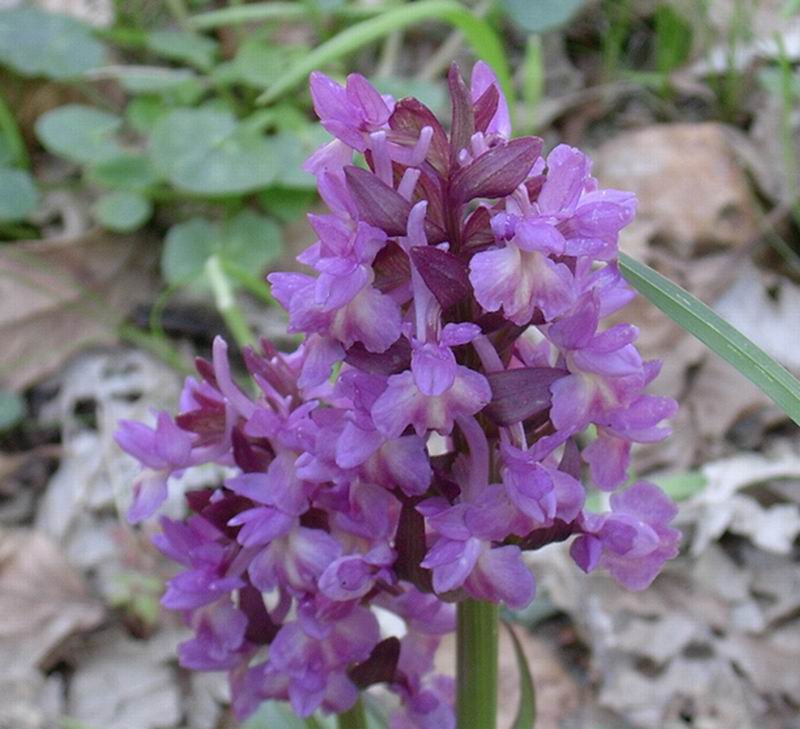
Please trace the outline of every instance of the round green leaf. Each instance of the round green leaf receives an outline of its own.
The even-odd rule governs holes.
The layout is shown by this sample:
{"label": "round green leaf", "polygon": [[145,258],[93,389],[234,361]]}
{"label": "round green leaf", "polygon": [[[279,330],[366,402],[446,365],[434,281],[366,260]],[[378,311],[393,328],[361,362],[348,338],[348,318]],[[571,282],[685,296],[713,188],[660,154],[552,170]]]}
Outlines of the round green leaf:
{"label": "round green leaf", "polygon": [[48,152],[80,164],[98,163],[120,155],[122,151],[114,136],[121,126],[122,120],[116,115],[87,106],[72,104],[56,108],[40,116],[35,123],[35,133]]}
{"label": "round green leaf", "polygon": [[42,76],[55,79],[73,78],[102,64],[105,51],[104,46],[94,38],[90,28],[72,17],[51,13],[29,5],[0,11],[0,62],[11,67],[19,73],[28,76]]}
{"label": "round green leaf", "polygon": [[272,139],[279,162],[277,167],[279,171],[275,179],[275,184],[285,188],[305,190],[316,190],[316,178],[302,168],[304,163],[311,153],[324,144],[330,141],[331,137],[320,125],[306,125],[302,128],[291,132],[286,132],[276,135]]}
{"label": "round green leaf", "polygon": [[109,193],[99,198],[93,207],[93,213],[96,220],[105,228],[117,232],[129,232],[138,228],[146,222],[152,214],[152,204],[150,200],[136,192],[120,190]]}
{"label": "round green leaf", "polygon": [[195,33],[180,31],[159,30],[148,33],[146,39],[146,45],[153,52],[165,58],[194,66],[202,70],[209,70],[213,65],[217,50],[217,43],[210,38]]}
{"label": "round green leaf", "polygon": [[233,60],[223,72],[229,81],[243,83],[258,89],[265,89],[293,63],[309,52],[308,48],[296,45],[288,46],[282,46],[272,45],[263,39],[251,37],[243,41]]}
{"label": "round green leaf", "polygon": [[156,168],[175,186],[187,191],[210,196],[241,194],[269,186],[275,179],[281,164],[275,145],[259,134],[244,127],[229,112],[209,109],[180,109],[171,112],[159,119],[154,127],[150,142],[150,156]]}
{"label": "round green leaf", "polygon": [[24,219],[33,211],[38,203],[39,195],[34,182],[29,173],[23,170],[5,167],[0,167],[0,221],[12,221]]}
{"label": "round green leaf", "polygon": [[149,134],[157,121],[170,110],[168,105],[164,98],[156,95],[146,95],[132,99],[128,104],[125,110],[125,117],[128,124],[136,131],[142,134]]}
{"label": "round green leaf", "polygon": [[172,226],[167,234],[161,260],[162,276],[169,285],[182,285],[193,281],[202,275],[207,260],[215,251],[219,243],[220,235],[217,226],[202,218],[193,218],[188,221]]}
{"label": "round green leaf", "polygon": [[27,408],[25,402],[21,396],[13,392],[0,390],[0,431],[8,430],[18,424],[25,416]]}
{"label": "round green leaf", "polygon": [[92,184],[102,187],[131,190],[143,190],[156,184],[160,179],[147,157],[133,154],[125,154],[108,159],[93,166],[87,171],[87,180]]}
{"label": "round green leaf", "polygon": [[225,223],[222,230],[221,256],[225,261],[254,274],[260,274],[268,264],[282,253],[282,238],[280,229],[273,221],[250,210],[244,210]]}
{"label": "round green leaf", "polygon": [[524,31],[531,33],[542,33],[565,25],[586,4],[586,0],[503,0],[504,9],[510,20]]}

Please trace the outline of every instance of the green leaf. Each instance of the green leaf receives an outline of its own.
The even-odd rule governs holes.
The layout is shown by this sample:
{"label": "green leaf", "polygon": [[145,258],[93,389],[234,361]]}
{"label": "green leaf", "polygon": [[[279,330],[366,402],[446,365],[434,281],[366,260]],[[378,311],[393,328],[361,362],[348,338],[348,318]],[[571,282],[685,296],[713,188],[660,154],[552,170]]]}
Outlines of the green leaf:
{"label": "green leaf", "polygon": [[205,269],[206,261],[213,255],[217,255],[224,268],[240,271],[259,281],[261,273],[268,263],[281,254],[283,245],[280,228],[271,220],[249,209],[245,209],[220,226],[203,218],[193,218],[188,221],[173,226],[167,234],[162,259],[162,274],[167,284],[184,284],[200,278]]}
{"label": "green leaf", "polygon": [[662,3],[657,9],[655,15],[655,47],[654,52],[656,69],[663,74],[669,74],[683,64],[689,57],[692,46],[692,25],[670,6]]}
{"label": "green leaf", "polygon": [[262,207],[273,216],[284,223],[290,223],[299,218],[309,210],[316,198],[316,193],[312,190],[289,189],[280,187],[273,187],[262,191],[259,195],[259,201]]}
{"label": "green leaf", "polygon": [[86,178],[89,183],[97,186],[118,189],[142,191],[158,183],[160,178],[147,157],[135,154],[123,154],[98,163],[87,169]]}
{"label": "green leaf", "polygon": [[767,395],[796,423],[800,426],[800,382],[784,368],[727,322],[696,298],[649,267],[621,253],[620,258],[620,268],[624,276],[636,289],[680,326],[690,333],[732,365]]}
{"label": "green leaf", "polygon": [[134,94],[160,94],[186,88],[197,87],[202,92],[204,84],[191,69],[181,68],[171,68],[155,66],[111,66],[98,70],[96,77],[116,79],[127,92]]}
{"label": "green leaf", "polygon": [[369,44],[393,32],[421,22],[436,20],[450,24],[461,30],[477,55],[493,67],[504,90],[510,95],[511,88],[510,75],[502,44],[491,27],[470,10],[454,0],[423,0],[389,10],[382,14],[351,26],[315,48],[274,81],[258,99],[259,103],[271,103],[306,80],[310,72],[320,68]]}
{"label": "green leaf", "polygon": [[36,135],[45,148],[51,153],[80,164],[98,163],[120,155],[122,151],[115,138],[116,133],[122,125],[122,120],[116,115],[87,106],[72,104],[55,108],[39,117],[35,124]]}
{"label": "green leaf", "polygon": [[168,104],[164,98],[153,95],[147,95],[132,99],[128,104],[125,110],[125,117],[129,125],[136,131],[142,134],[149,134],[159,119],[164,116],[171,110]]}
{"label": "green leaf", "polygon": [[205,71],[211,70],[217,53],[217,43],[210,38],[196,33],[181,31],[158,30],[148,33],[146,37],[146,46],[153,52],[165,58],[190,65]]}
{"label": "green leaf", "polygon": [[708,484],[707,480],[703,473],[699,471],[691,471],[683,473],[673,474],[662,476],[648,477],[675,501],[681,501],[686,500],[700,491]]}
{"label": "green leaf", "polygon": [[24,6],[0,11],[0,62],[9,66],[24,76],[42,76],[54,79],[74,78],[101,64],[105,53],[105,47],[94,38],[89,27],[69,16],[51,13],[32,6]]}
{"label": "green leaf", "polygon": [[13,149],[6,136],[0,135],[0,166],[6,166],[14,164],[15,160],[15,154]]}
{"label": "green leaf", "polygon": [[330,135],[319,125],[307,125],[292,132],[279,133],[271,138],[275,152],[278,170],[273,184],[286,188],[304,190],[316,190],[316,178],[302,168],[304,163],[311,153],[324,144],[331,140]]}
{"label": "green leaf", "polygon": [[24,399],[20,395],[16,393],[4,390],[0,390],[0,431],[5,431],[11,429],[23,420],[27,411],[27,406]]}
{"label": "green leaf", "polygon": [[529,33],[541,33],[558,28],[569,22],[586,3],[586,0],[503,0],[503,7],[510,20],[521,29]]}
{"label": "green leaf", "polygon": [[271,220],[251,210],[245,209],[229,220],[222,227],[221,235],[220,256],[223,262],[229,262],[256,275],[260,274],[268,264],[282,253],[283,243],[280,228]]}
{"label": "green leaf", "polygon": [[168,285],[184,285],[196,280],[203,274],[206,262],[219,245],[220,236],[218,227],[206,219],[200,218],[193,218],[188,221],[172,226],[167,234],[161,260],[162,275]]}
{"label": "green leaf", "polygon": [[15,221],[24,219],[35,209],[39,200],[39,194],[32,177],[27,171],[6,167],[0,167],[0,221]]}
{"label": "green leaf", "polygon": [[262,39],[251,37],[243,41],[233,60],[225,71],[225,78],[230,82],[239,82],[260,90],[268,87],[273,79],[280,76],[290,65],[308,52],[308,48],[296,45],[288,46],[279,46],[273,45]]}
{"label": "green leaf", "polygon": [[396,98],[413,97],[422,102],[435,113],[439,114],[449,109],[449,98],[446,92],[444,84],[439,82],[397,77],[380,77],[375,79],[375,86],[382,94],[389,94]]}
{"label": "green leaf", "polygon": [[[199,14],[189,18],[189,26],[196,30],[210,30],[221,27],[251,23],[282,22],[311,19],[316,11],[307,3],[270,0],[269,2],[257,2],[231,6]],[[373,16],[383,9],[379,6],[343,4],[332,8],[332,14],[337,17],[360,18]]]}
{"label": "green leaf", "polygon": [[107,194],[100,197],[93,206],[92,211],[95,218],[104,228],[117,232],[130,232],[139,228],[152,216],[152,204],[150,200],[139,193],[125,190],[119,190]]}
{"label": "green leaf", "polygon": [[186,191],[212,196],[242,194],[266,187],[273,183],[280,169],[276,147],[258,133],[239,124],[232,113],[210,109],[179,109],[166,114],[156,122],[151,136],[149,154],[154,166],[175,186]]}
{"label": "green leaf", "polygon": [[242,729],[311,729],[311,727],[322,729],[332,729],[336,726],[332,718],[319,718],[313,717],[309,720],[304,720],[296,716],[288,704],[276,701],[268,701],[263,703],[257,712],[247,721],[242,725]]}
{"label": "green leaf", "polygon": [[504,622],[512,641],[518,669],[520,697],[517,714],[513,723],[511,729],[533,729],[536,715],[535,692],[533,680],[523,648],[513,629],[509,623]]}

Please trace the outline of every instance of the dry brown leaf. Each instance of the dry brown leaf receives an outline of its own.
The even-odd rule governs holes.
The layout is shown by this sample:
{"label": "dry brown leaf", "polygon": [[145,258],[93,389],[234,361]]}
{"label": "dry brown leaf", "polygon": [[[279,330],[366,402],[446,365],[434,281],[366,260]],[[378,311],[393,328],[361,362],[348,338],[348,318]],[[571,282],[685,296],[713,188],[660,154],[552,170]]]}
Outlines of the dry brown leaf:
{"label": "dry brown leaf", "polygon": [[746,176],[739,166],[722,125],[714,123],[659,124],[620,134],[600,147],[595,154],[594,172],[603,186],[631,190],[637,194],[639,205],[636,221],[622,233],[621,245],[635,257],[645,252],[650,241],[656,240],[668,246],[684,259],[713,248],[743,246],[758,235],[756,212]]}
{"label": "dry brown leaf", "polygon": [[162,631],[147,641],[136,641],[129,638],[117,627],[97,635],[88,641],[79,666],[72,679],[67,704],[68,715],[90,726],[106,729],[161,729],[178,725],[182,715],[181,696],[176,673],[170,664],[174,659],[177,642],[187,636],[186,632]]}
{"label": "dry brown leaf", "polygon": [[769,458],[755,454],[743,454],[704,465],[702,471],[707,481],[706,487],[681,508],[680,523],[695,525],[690,551],[697,556],[727,531],[748,537],[753,544],[768,552],[787,554],[791,551],[794,541],[800,533],[800,508],[794,503],[776,503],[765,506],[749,495],[740,492],[744,489],[773,480],[800,477],[800,457],[788,455],[781,458]]}
{"label": "dry brown leaf", "polygon": [[775,275],[771,276],[764,275],[750,263],[745,263],[740,268],[739,274],[731,287],[716,303],[714,307],[719,314],[783,365],[796,372],[800,372],[800,349],[797,345],[797,337],[792,335],[800,322],[800,288],[784,277]]}
{"label": "dry brown leaf", "polygon": [[149,295],[153,282],[149,274],[152,258],[150,247],[138,238],[113,236],[95,229],[81,238],[22,242],[0,249],[0,297],[4,302],[0,315],[0,335],[4,343],[0,356],[0,386],[12,389],[22,388],[51,372],[72,355],[89,344],[107,343],[116,340],[116,328],[135,304]]}
{"label": "dry brown leaf", "polygon": [[65,639],[77,633],[95,628],[103,619],[103,607],[90,596],[81,578],[72,568],[56,545],[43,535],[28,530],[0,531],[0,676],[7,677],[24,676],[36,667],[46,666]]}

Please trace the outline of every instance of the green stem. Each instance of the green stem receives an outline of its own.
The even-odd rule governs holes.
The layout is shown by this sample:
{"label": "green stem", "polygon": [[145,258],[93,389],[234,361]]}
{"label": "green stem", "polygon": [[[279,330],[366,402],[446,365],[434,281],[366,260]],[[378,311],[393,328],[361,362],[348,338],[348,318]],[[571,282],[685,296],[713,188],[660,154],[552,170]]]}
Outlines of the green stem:
{"label": "green stem", "polygon": [[339,729],[367,729],[367,721],[363,703],[360,697],[354,706],[348,711],[338,715],[338,725]]}
{"label": "green stem", "polygon": [[456,701],[458,729],[495,729],[497,709],[498,639],[499,610],[496,604],[468,599],[458,604],[457,621],[457,691]]}
{"label": "green stem", "polygon": [[174,369],[184,375],[192,374],[194,369],[186,358],[172,346],[167,339],[141,330],[132,325],[124,324],[118,328],[118,334],[120,338],[158,357]]}
{"label": "green stem", "polygon": [[213,292],[215,303],[218,310],[239,347],[251,346],[254,342],[254,337],[236,301],[233,289],[222,267],[220,260],[216,255],[212,255],[206,262],[206,273]]}

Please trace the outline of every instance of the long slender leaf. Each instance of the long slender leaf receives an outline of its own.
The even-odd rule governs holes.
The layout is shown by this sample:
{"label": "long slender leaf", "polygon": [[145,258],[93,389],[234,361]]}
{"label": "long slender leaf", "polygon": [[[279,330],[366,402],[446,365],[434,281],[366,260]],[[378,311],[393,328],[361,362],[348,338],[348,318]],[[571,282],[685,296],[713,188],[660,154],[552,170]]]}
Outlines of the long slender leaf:
{"label": "long slender leaf", "polygon": [[784,368],[751,341],[699,300],[649,267],[624,254],[620,254],[620,267],[624,276],[636,289],[680,326],[690,333],[732,365],[767,395],[796,423],[800,426],[800,382]]}
{"label": "long slender leaf", "polygon": [[510,95],[510,75],[502,45],[492,28],[468,9],[454,0],[424,0],[396,8],[351,26],[311,51],[272,84],[257,100],[261,103],[270,103],[305,81],[309,73],[329,63],[393,32],[424,21],[441,21],[454,26],[462,31],[478,56],[493,67],[504,90]]}
{"label": "long slender leaf", "polygon": [[[257,22],[283,22],[297,20],[305,20],[313,17],[315,12],[311,3],[285,2],[257,2],[241,5],[237,5],[197,14],[189,18],[188,23],[189,27],[198,31],[208,30],[226,26]],[[330,14],[340,17],[359,19],[372,16],[384,11],[387,6],[363,6],[341,5],[330,9]]]}
{"label": "long slender leaf", "polygon": [[517,714],[510,729],[533,729],[536,715],[535,690],[533,680],[523,648],[511,625],[506,622],[504,624],[508,631],[513,644],[519,675],[519,682],[520,696]]}

